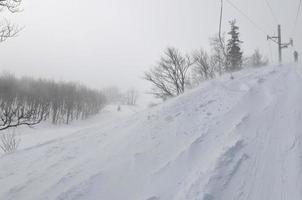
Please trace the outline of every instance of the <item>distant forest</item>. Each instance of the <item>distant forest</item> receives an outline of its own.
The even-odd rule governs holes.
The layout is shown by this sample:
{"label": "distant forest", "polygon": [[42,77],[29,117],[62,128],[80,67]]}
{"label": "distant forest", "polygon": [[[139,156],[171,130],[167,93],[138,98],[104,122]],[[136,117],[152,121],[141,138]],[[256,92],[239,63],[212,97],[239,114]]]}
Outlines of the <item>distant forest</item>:
{"label": "distant forest", "polygon": [[44,120],[49,120],[54,124],[63,123],[67,124],[74,120],[85,119],[98,113],[106,104],[106,97],[99,91],[90,89],[80,84],[69,82],[55,82],[50,80],[40,79],[35,79],[26,77],[22,78],[18,78],[13,75],[8,73],[0,74],[0,131],[12,127],[16,127],[20,125],[34,125]]}

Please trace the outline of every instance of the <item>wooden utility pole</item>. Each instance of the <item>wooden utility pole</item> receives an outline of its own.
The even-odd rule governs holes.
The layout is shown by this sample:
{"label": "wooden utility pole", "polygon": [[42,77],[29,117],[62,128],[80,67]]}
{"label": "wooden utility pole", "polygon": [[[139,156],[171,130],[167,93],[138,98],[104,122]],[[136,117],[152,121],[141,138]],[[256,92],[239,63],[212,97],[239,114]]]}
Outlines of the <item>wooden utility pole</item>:
{"label": "wooden utility pole", "polygon": [[[221,4],[220,15],[219,30],[219,37],[218,35],[220,43],[222,50],[223,48],[223,53],[226,58],[226,54],[224,44],[222,40],[221,31],[222,22],[223,12],[223,0],[221,0]],[[222,75],[222,64],[220,61],[219,66],[219,74]]]}
{"label": "wooden utility pole", "polygon": [[278,25],[278,50],[279,54],[278,52],[279,56],[279,63],[282,63],[282,49],[281,42],[282,44],[281,35],[281,25]]}
{"label": "wooden utility pole", "polygon": [[223,0],[221,0],[221,3],[220,16],[219,31],[219,38],[221,43],[222,43],[221,34],[221,28],[222,22],[223,8]]}
{"label": "wooden utility pole", "polygon": [[[220,16],[219,31],[219,38],[221,47],[223,51],[224,56],[227,60],[227,56],[228,56],[226,51],[225,49],[225,45],[223,41],[222,42],[221,29],[222,24],[223,12],[223,0],[221,0]],[[219,70],[221,71],[219,72],[221,76],[222,72],[222,63],[220,63],[220,67],[219,67],[220,69]],[[235,79],[234,78],[231,71],[230,70],[231,79]],[[225,63],[223,63],[227,65],[229,64]],[[229,66],[224,66],[227,67]]]}
{"label": "wooden utility pole", "polygon": [[267,39],[268,40],[270,40],[276,43],[277,43],[278,47],[279,61],[280,65],[282,62],[282,49],[284,48],[288,48],[289,45],[293,46],[293,41],[291,38],[289,43],[282,43],[281,30],[281,25],[278,25],[278,36],[269,36],[268,34]]}
{"label": "wooden utility pole", "polygon": [[225,45],[222,40],[221,31],[222,22],[223,14],[223,0],[221,0],[221,4],[220,15],[219,32],[219,38],[221,46],[223,49],[224,56],[226,57],[227,53],[225,52],[225,48],[224,44]]}

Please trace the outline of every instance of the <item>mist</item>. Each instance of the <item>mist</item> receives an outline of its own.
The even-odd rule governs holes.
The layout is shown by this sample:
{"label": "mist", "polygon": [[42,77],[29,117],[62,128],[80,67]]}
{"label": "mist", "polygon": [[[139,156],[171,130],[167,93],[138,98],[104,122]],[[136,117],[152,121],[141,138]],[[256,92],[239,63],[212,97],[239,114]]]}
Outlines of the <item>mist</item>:
{"label": "mist", "polygon": [[[179,48],[184,54],[200,48],[209,49],[209,38],[218,32],[220,1],[204,0],[191,0],[187,1],[179,0],[154,1],[142,0],[88,0],[84,2],[79,0],[53,1],[47,1],[29,0],[22,3],[22,12],[14,14],[7,12],[1,13],[4,17],[24,28],[16,37],[2,43],[0,48],[1,58],[0,71],[10,71],[19,76],[25,75],[59,80],[76,81],[97,89],[115,85],[123,89],[136,87],[143,93],[148,91],[149,86],[142,78],[143,72],[156,64],[165,48],[171,46]],[[250,54],[254,49],[258,48],[273,62],[277,62],[277,46],[266,41],[266,36],[252,25],[244,16],[225,2],[222,32],[229,32],[229,21],[236,18],[240,29],[243,46],[246,55]],[[293,35],[291,33],[298,4],[298,0],[272,1],[271,5],[283,29],[283,39],[286,43],[291,36],[294,40],[295,48],[301,50],[302,42],[298,36],[302,34],[301,17],[299,19],[297,29]],[[255,23],[269,34],[277,33],[277,28],[274,20],[270,14],[268,8],[262,0],[256,0],[241,1],[232,1],[249,16]],[[291,62],[293,49],[284,50],[285,62]]]}
{"label": "mist", "polygon": [[209,200],[302,200],[301,162],[302,131],[302,0],[99,0],[0,0],[0,108],[0,200],[194,200],[198,199]]}

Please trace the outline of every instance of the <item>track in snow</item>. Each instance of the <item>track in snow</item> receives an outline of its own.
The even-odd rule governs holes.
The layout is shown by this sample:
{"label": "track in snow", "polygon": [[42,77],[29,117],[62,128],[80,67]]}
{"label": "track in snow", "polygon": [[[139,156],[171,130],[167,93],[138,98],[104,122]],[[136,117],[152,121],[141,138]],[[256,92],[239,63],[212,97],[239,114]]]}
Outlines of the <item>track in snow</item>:
{"label": "track in snow", "polygon": [[229,162],[221,162],[216,172],[209,185],[209,194],[205,194],[205,200],[218,199],[266,200],[270,199],[279,200],[297,200],[302,199],[302,162],[301,158],[302,116],[302,79],[298,69],[288,68],[286,69],[281,69],[278,75],[271,80],[265,81],[265,80],[252,90],[243,100],[245,105],[239,105],[240,110],[245,107],[248,113],[240,125],[233,131],[242,136],[243,145],[240,149],[236,149],[226,158],[222,157],[222,159],[230,159]]}

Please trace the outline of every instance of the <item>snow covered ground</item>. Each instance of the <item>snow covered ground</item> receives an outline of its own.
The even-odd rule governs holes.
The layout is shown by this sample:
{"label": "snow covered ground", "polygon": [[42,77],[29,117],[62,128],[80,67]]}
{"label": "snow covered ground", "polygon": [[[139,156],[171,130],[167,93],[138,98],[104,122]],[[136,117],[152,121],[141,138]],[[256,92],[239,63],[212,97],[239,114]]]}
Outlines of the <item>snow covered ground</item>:
{"label": "snow covered ground", "polygon": [[[45,143],[57,139],[63,139],[61,138],[75,133],[84,129],[92,129],[96,126],[99,127],[108,123],[112,121],[118,121],[118,119],[125,117],[138,112],[144,108],[140,106],[121,106],[120,112],[117,111],[118,105],[109,105],[103,109],[100,114],[94,117],[84,120],[75,121],[68,125],[64,124],[54,125],[49,122],[43,122],[37,126],[31,127],[23,126],[16,129],[8,129],[2,133],[15,133],[20,141],[21,141],[18,149],[24,149]],[[0,152],[0,154],[4,152]]]}
{"label": "snow covered ground", "polygon": [[268,67],[255,70],[250,69],[235,74],[235,79],[231,80],[226,76],[218,80],[212,80],[178,98],[173,99],[159,106],[139,112],[124,112],[117,114],[114,109],[109,109],[96,118],[78,125],[55,128],[43,127],[21,135],[23,145],[18,152],[0,156],[0,199],[7,200],[83,200],[221,200],[302,200],[302,67],[285,65]]}

